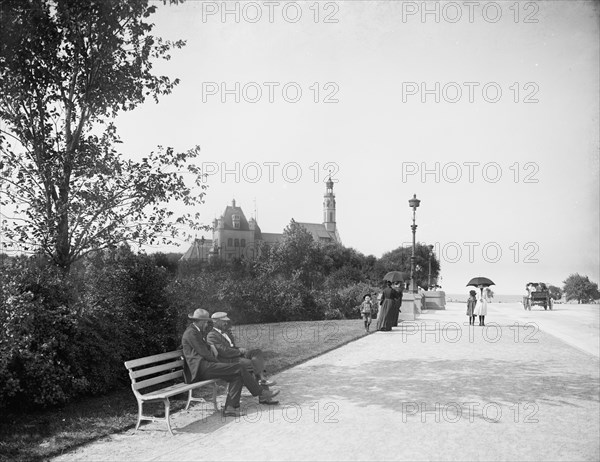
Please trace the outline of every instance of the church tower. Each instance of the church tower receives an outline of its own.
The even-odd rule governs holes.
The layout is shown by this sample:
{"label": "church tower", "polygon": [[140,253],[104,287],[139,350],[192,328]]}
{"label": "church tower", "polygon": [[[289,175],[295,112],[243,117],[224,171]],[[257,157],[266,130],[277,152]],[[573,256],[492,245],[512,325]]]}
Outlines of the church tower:
{"label": "church tower", "polygon": [[336,232],[336,208],[335,195],[333,192],[333,186],[334,184],[330,176],[326,184],[326,191],[324,195],[323,209],[324,217],[323,223],[327,231],[332,232]]}

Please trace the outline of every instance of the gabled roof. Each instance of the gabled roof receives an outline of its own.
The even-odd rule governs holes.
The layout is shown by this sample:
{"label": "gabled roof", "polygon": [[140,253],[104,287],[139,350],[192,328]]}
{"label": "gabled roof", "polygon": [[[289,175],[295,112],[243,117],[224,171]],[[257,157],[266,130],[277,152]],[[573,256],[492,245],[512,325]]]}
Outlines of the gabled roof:
{"label": "gabled roof", "polygon": [[316,241],[329,240],[338,242],[338,237],[335,232],[331,232],[327,230],[324,224],[312,223],[308,223],[298,222],[298,224],[305,228],[309,232],[311,233],[313,237]]}

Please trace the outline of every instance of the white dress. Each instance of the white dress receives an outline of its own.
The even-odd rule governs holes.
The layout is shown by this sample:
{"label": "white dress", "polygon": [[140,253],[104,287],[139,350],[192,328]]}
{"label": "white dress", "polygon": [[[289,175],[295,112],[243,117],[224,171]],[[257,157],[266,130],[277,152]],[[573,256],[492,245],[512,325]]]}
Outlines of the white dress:
{"label": "white dress", "polygon": [[474,315],[479,316],[487,316],[487,305],[489,301],[488,294],[488,288],[483,288],[483,289],[478,298],[474,311]]}

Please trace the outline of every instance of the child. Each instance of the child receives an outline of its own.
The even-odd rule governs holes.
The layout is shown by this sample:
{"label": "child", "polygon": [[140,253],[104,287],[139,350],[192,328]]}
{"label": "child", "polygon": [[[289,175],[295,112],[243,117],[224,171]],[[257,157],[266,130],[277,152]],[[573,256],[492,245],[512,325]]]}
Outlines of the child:
{"label": "child", "polygon": [[475,316],[474,311],[477,301],[477,294],[475,290],[470,290],[469,294],[471,295],[467,301],[467,316],[469,316],[469,325],[474,325],[476,314]]}
{"label": "child", "polygon": [[372,321],[373,305],[370,294],[363,295],[363,301],[361,305],[360,310],[361,316],[364,322],[366,332],[368,333]]}

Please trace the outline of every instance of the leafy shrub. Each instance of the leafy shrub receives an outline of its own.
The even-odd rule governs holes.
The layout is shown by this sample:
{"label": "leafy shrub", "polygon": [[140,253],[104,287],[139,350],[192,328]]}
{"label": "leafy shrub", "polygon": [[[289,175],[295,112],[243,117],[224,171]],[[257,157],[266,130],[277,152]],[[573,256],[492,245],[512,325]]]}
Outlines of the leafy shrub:
{"label": "leafy shrub", "polygon": [[76,317],[69,308],[70,284],[59,272],[50,267],[42,268],[42,271],[26,259],[18,258],[0,268],[0,276],[3,281],[0,299],[0,407],[16,404],[25,405],[29,403],[43,406],[64,403],[71,397],[80,394],[85,390],[86,382],[84,378],[73,373],[69,358],[71,340],[76,332],[77,326]]}

